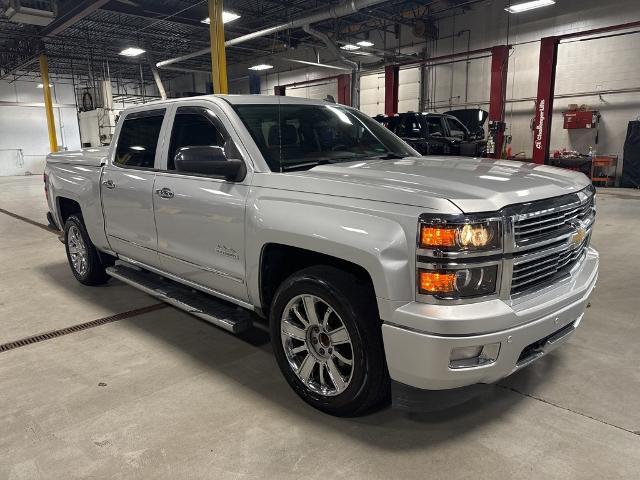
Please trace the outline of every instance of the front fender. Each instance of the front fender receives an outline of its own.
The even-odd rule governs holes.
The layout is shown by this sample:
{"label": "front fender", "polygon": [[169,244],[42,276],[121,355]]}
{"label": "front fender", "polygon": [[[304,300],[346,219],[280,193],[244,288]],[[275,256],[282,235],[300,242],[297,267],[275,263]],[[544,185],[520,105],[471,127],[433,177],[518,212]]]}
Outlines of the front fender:
{"label": "front fender", "polygon": [[300,248],[327,255],[361,266],[369,273],[378,299],[388,299],[410,301],[414,296],[413,267],[415,260],[415,232],[418,216],[412,211],[410,217],[411,227],[404,226],[401,218],[393,220],[390,215],[364,208],[358,208],[358,203],[373,203],[350,199],[347,205],[341,205],[337,199],[335,205],[318,204],[306,201],[277,198],[262,198],[249,205],[247,229],[247,281],[251,300],[255,305],[260,305],[260,255],[265,245],[275,243]]}

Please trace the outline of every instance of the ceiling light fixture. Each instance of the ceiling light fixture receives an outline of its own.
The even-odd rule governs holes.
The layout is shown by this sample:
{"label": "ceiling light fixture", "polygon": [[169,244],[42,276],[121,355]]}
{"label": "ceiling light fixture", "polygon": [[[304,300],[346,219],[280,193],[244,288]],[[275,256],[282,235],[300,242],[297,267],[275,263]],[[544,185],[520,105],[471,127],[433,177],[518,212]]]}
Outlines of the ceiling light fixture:
{"label": "ceiling light fixture", "polygon": [[[223,24],[225,24],[233,21],[236,20],[241,17],[240,15],[233,12],[226,11],[222,11],[222,16]],[[207,17],[201,21],[201,23],[210,24],[210,17]]]}
{"label": "ceiling light fixture", "polygon": [[[44,88],[44,85],[41,83],[37,85],[37,88],[41,89]],[[53,87],[54,86],[50,83],[49,82],[49,87]]]}
{"label": "ceiling light fixture", "polygon": [[259,65],[255,65],[248,68],[251,70],[258,71],[272,69],[273,67],[272,65],[264,64],[257,64]]}
{"label": "ceiling light fixture", "polygon": [[123,56],[134,57],[138,56],[145,52],[146,50],[140,48],[134,47],[130,47],[123,49],[119,54]]}
{"label": "ceiling light fixture", "polygon": [[554,5],[557,2],[554,0],[533,0],[522,3],[515,4],[505,8],[506,11],[510,13],[519,13],[530,10],[546,6]]}
{"label": "ceiling light fixture", "polygon": [[345,44],[340,47],[340,49],[346,50],[348,51],[352,51],[360,49],[361,48],[357,45],[351,44]]}
{"label": "ceiling light fixture", "polygon": [[367,40],[361,40],[363,41],[358,41],[357,44],[358,45],[362,47],[370,47],[374,46],[374,43]]}

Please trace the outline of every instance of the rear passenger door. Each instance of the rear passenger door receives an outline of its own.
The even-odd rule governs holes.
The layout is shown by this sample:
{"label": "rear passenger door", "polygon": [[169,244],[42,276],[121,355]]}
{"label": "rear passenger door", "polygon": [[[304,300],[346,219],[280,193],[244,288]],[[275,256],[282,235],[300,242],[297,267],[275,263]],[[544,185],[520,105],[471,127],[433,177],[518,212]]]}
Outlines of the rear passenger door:
{"label": "rear passenger door", "polygon": [[154,190],[155,219],[158,236],[158,252],[163,269],[188,281],[234,299],[246,300],[244,235],[245,205],[250,186],[251,169],[247,167],[247,175],[239,183],[222,178],[176,171],[174,161],[175,154],[180,148],[198,146],[219,146],[224,148],[227,158],[240,159],[250,164],[237,146],[240,142],[223,112],[212,102],[176,107],[163,168],[157,173]]}
{"label": "rear passenger door", "polygon": [[105,221],[105,230],[111,248],[119,254],[156,267],[159,261],[156,252],[157,240],[153,207],[153,188],[155,176],[155,170],[162,144],[162,133],[167,111],[163,108],[129,113],[120,125],[116,137],[116,144],[112,151],[112,155],[104,169],[101,181],[102,204]]}

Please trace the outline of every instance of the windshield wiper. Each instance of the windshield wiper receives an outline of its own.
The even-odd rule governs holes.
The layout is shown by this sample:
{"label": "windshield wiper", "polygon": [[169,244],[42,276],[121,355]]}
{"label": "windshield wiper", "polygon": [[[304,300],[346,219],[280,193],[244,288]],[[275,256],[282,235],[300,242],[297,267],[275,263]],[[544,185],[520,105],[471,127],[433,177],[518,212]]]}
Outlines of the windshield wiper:
{"label": "windshield wiper", "polygon": [[363,157],[354,153],[353,155],[327,158],[323,158],[316,160],[308,162],[299,163],[288,165],[283,165],[282,168],[283,171],[289,171],[298,169],[311,168],[320,165],[332,164],[339,163],[346,161],[354,161]]}
{"label": "windshield wiper", "polygon": [[317,161],[299,163],[288,165],[282,165],[281,167],[283,171],[291,171],[301,169],[309,169],[319,165],[323,165],[335,162],[328,160],[319,160]]}
{"label": "windshield wiper", "polygon": [[377,157],[383,160],[400,159],[406,158],[404,157],[406,156],[400,155],[394,152],[389,151],[385,153],[385,155]]}

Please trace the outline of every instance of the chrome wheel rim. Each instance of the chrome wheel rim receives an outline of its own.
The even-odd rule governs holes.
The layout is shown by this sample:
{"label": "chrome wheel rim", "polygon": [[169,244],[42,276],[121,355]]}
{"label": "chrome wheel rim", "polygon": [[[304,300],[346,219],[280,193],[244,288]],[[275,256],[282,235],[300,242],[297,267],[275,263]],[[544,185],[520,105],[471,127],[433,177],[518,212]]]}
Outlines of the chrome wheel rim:
{"label": "chrome wheel rim", "polygon": [[353,375],[353,362],[354,356],[352,342],[344,322],[334,309],[322,299],[314,295],[306,294],[293,297],[285,307],[281,321],[281,340],[285,355],[290,366],[300,381],[313,392],[326,396],[337,396],[348,388]]}
{"label": "chrome wheel rim", "polygon": [[87,248],[79,229],[74,225],[69,228],[67,238],[68,249],[72,265],[75,271],[82,276],[86,274],[88,267],[88,259]]}

